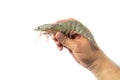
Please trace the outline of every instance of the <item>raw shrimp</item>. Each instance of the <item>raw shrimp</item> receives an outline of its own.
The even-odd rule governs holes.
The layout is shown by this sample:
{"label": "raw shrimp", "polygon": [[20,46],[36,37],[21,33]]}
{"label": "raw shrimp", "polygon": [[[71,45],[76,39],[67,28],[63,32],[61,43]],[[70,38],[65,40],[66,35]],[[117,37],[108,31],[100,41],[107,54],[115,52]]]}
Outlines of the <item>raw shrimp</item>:
{"label": "raw shrimp", "polygon": [[78,21],[74,19],[66,19],[68,20],[63,21],[65,20],[61,21],[60,21],[56,23],[46,24],[38,26],[36,29],[33,30],[37,31],[44,32],[44,34],[53,35],[57,33],[57,32],[61,32],[62,33],[68,37],[72,39],[74,39],[75,35],[77,34],[82,36],[86,38],[90,43],[92,48],[94,49],[98,49],[98,47],[91,32],[90,31],[90,30],[81,23]]}

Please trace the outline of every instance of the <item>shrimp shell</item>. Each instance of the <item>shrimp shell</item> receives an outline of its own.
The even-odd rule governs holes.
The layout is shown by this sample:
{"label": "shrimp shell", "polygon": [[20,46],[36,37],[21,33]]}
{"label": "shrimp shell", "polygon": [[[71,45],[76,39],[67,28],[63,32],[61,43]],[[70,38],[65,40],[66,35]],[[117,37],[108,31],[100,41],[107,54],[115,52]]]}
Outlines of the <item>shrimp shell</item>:
{"label": "shrimp shell", "polygon": [[50,24],[46,24],[39,26],[35,29],[33,30],[37,31],[44,32],[44,34],[46,34],[51,35],[57,33],[55,32],[60,32],[67,36],[68,37],[72,39],[73,37],[73,35],[78,34],[82,35],[84,37],[88,40],[89,40],[90,43],[92,48],[94,49],[98,49],[98,47],[96,43],[92,34],[88,28],[83,25],[83,24],[76,20],[70,19],[71,20],[67,20],[62,22],[63,21],[56,23]]}

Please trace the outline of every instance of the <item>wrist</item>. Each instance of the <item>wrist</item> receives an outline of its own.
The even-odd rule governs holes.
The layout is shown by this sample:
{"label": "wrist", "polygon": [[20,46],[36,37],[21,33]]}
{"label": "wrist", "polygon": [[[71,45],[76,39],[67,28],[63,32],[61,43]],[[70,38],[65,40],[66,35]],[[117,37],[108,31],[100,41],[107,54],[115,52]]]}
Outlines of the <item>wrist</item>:
{"label": "wrist", "polygon": [[98,50],[96,54],[97,54],[96,58],[97,56],[96,60],[87,68],[97,77],[98,80],[100,79],[101,80],[117,80],[116,77],[113,76],[116,75],[114,76],[120,75],[120,70],[118,66],[114,63],[100,50]]}

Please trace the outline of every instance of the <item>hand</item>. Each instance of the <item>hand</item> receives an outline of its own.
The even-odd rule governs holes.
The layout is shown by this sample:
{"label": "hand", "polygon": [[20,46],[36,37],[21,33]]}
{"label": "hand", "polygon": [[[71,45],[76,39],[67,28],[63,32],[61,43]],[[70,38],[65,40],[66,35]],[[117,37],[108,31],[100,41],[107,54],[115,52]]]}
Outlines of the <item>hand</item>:
{"label": "hand", "polygon": [[[63,34],[59,32],[57,32],[53,37],[53,39],[55,42],[59,50],[62,50],[63,48],[64,47],[68,49],[68,50],[72,55],[78,63],[79,63],[90,70],[96,77],[99,80],[119,80],[120,78],[120,68],[107,57],[98,46],[98,49],[95,49],[91,48],[90,42],[85,38],[81,35],[76,35],[75,34],[74,39],[69,38],[67,37]],[[61,20],[57,22],[57,23],[69,20],[69,19],[64,19],[66,20]],[[73,18],[69,18],[71,19]]]}
{"label": "hand", "polygon": [[74,39],[71,39],[62,34],[62,33],[59,32],[57,33],[53,36],[53,40],[54,40],[59,50],[62,50],[64,46],[66,48],[67,48],[72,55],[78,63],[79,63],[85,67],[89,67],[94,61],[97,57],[96,58],[97,54],[97,51],[92,49],[90,45],[89,41],[82,36],[81,35],[77,35]]}

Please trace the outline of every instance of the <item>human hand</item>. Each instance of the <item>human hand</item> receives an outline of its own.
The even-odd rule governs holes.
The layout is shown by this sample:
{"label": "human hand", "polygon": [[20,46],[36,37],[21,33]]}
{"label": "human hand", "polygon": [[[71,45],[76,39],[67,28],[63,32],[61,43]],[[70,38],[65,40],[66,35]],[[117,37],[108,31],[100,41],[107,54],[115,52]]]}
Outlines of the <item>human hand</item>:
{"label": "human hand", "polygon": [[[78,35],[75,34],[73,39],[70,38],[59,32],[57,32],[53,37],[53,39],[55,42],[59,50],[62,50],[64,46],[66,48],[67,48],[69,52],[70,52],[77,62],[84,66],[85,67],[89,67],[90,65],[91,64],[92,64],[97,57],[97,54],[96,54],[98,50],[94,50],[91,48],[91,44],[90,43],[86,38],[81,35],[77,34]],[[72,18],[68,18],[68,19],[61,20],[56,23],[59,23],[64,22],[68,20],[76,20]]]}
{"label": "human hand", "polygon": [[[120,68],[115,64],[108,58],[107,57],[98,46],[98,49],[94,49],[92,48],[90,43],[89,40],[88,40],[84,37],[83,36],[78,34],[73,36],[75,37],[73,38],[72,39],[59,32],[57,32],[57,33],[53,35],[53,39],[55,42],[59,50],[62,50],[63,48],[64,47],[68,49],[68,50],[72,55],[76,61],[82,65],[87,68],[95,75],[98,80],[111,80],[115,79],[113,80],[118,80],[120,79],[119,74],[120,76]],[[66,19],[64,20],[58,21],[58,23],[61,22],[69,20],[70,19]]]}
{"label": "human hand", "polygon": [[78,63],[79,63],[85,67],[89,67],[90,65],[91,64],[92,64],[97,57],[96,58],[97,54],[96,55],[97,51],[92,49],[90,45],[89,41],[82,36],[80,35],[75,35],[77,36],[73,39],[71,39],[67,37],[63,34],[59,32],[57,33],[53,36],[53,40],[54,40],[59,50],[62,50],[64,46],[66,48],[67,48],[72,55]]}

